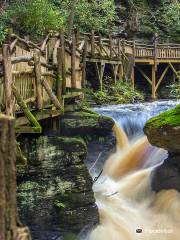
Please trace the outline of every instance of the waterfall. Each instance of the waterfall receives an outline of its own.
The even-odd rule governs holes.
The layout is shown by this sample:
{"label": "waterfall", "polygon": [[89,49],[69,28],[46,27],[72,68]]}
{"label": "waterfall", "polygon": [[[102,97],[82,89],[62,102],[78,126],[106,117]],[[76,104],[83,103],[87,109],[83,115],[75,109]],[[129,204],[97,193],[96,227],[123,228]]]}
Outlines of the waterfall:
{"label": "waterfall", "polygon": [[[103,175],[94,185],[94,191],[100,215],[100,224],[91,232],[87,238],[89,240],[151,240],[179,240],[180,232],[180,193],[174,190],[166,190],[156,193],[151,190],[151,171],[166,158],[167,154],[165,150],[152,147],[149,143],[146,137],[142,135],[142,130],[145,120],[159,112],[172,107],[177,103],[170,103],[166,102],[162,103],[143,106],[131,106],[127,110],[122,106],[110,111],[105,107],[97,110],[98,112],[103,111],[107,111],[118,122],[121,127],[114,126],[115,134],[117,138],[118,146],[116,153],[111,156],[106,162],[104,168]],[[138,118],[134,117],[140,109],[141,113]],[[124,125],[126,117],[127,121],[128,126]],[[133,108],[136,109],[133,114]]]}

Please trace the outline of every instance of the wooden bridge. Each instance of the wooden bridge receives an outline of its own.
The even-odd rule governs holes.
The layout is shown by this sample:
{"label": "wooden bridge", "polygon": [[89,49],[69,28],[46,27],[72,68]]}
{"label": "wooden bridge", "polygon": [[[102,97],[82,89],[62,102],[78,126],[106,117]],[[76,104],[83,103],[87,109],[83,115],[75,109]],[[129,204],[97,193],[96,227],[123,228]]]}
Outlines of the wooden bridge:
{"label": "wooden bridge", "polygon": [[[130,82],[134,90],[136,82],[135,71],[138,71],[146,81],[151,85],[152,97],[155,100],[157,91],[170,68],[175,78],[179,78],[180,56],[180,44],[159,44],[155,43],[152,45],[123,40],[118,38],[104,38],[95,35],[93,31],[87,34],[81,33],[75,33],[69,41],[63,32],[55,35],[49,33],[41,44],[37,44],[13,34],[11,36],[8,43],[4,44],[0,52],[0,111],[10,116],[16,116],[16,133],[28,133],[41,132],[41,127],[38,121],[46,118],[53,117],[63,114],[66,99],[70,98],[83,97],[83,93],[82,89],[86,86],[86,69],[87,63],[93,65],[96,71],[98,85],[102,90],[104,72],[107,64],[112,68],[112,76],[115,82],[124,79]],[[149,66],[151,71],[146,72],[142,66]]]}

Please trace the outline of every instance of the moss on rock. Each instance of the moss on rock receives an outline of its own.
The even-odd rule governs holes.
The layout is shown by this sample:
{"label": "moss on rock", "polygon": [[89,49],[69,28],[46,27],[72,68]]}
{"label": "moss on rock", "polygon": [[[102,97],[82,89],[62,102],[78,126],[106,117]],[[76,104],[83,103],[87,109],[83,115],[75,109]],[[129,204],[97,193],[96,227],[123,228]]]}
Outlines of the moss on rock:
{"label": "moss on rock", "polygon": [[105,116],[89,111],[78,111],[80,112],[75,112],[64,116],[61,121],[62,130],[62,134],[65,135],[70,136],[75,135],[82,136],[95,134],[100,135],[105,135],[111,131],[114,125],[114,121],[112,118]]}
{"label": "moss on rock", "polygon": [[178,105],[175,109],[169,110],[160,114],[157,116],[150,119],[146,124],[144,128],[144,131],[148,138],[151,144],[168,150],[172,152],[180,151],[180,105]]}

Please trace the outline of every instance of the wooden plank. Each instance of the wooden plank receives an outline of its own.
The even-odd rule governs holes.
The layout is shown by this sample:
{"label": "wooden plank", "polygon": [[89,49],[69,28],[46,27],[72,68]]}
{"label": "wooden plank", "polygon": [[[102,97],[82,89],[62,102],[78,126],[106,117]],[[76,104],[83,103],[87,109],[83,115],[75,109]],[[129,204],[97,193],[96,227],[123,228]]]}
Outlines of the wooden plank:
{"label": "wooden plank", "polygon": [[18,126],[15,130],[16,134],[38,134],[42,133],[42,130],[38,128],[29,126],[24,126],[26,127],[22,126],[20,127],[18,129]]}
{"label": "wooden plank", "polygon": [[[40,110],[33,112],[32,112],[37,121],[38,121],[52,117],[55,117],[63,114],[62,113],[60,110],[56,109],[42,109],[44,110]],[[25,125],[29,123],[28,119],[24,116],[19,117],[17,116],[15,124],[16,129],[21,126]]]}
{"label": "wooden plank", "polygon": [[12,66],[11,62],[10,47],[8,44],[5,44],[4,43],[2,52],[3,56],[4,74],[4,84],[5,102],[5,111],[8,116],[13,116],[13,107],[12,90],[11,86],[12,84]]}

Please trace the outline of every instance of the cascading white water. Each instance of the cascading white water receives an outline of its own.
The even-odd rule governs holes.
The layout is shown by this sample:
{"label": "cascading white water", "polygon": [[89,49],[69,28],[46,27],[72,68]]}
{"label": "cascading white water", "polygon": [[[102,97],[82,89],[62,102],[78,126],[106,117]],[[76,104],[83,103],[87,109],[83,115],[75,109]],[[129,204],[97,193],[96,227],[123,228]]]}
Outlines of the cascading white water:
{"label": "cascading white water", "polygon": [[[132,112],[127,114],[127,110],[122,107],[118,109],[117,105],[115,111],[111,110],[108,114],[107,108],[95,109],[99,112],[102,112],[114,117],[120,123],[121,127],[125,130],[126,134],[121,130],[116,125],[114,129],[118,142],[117,152],[111,156],[107,161],[104,167],[103,175],[94,185],[94,191],[100,215],[100,224],[88,235],[88,240],[173,240],[180,240],[180,193],[174,190],[165,190],[158,193],[153,192],[150,185],[151,179],[151,173],[155,166],[163,161],[167,154],[164,150],[152,147],[148,142],[146,137],[142,136],[142,129],[146,120],[157,113],[166,109],[175,106],[174,102],[166,102],[162,103],[157,103],[134,106],[125,106]],[[129,119],[127,125],[125,125],[125,119]],[[126,133],[130,140],[128,145]],[[141,111],[141,115],[136,113]],[[132,126],[136,127],[135,131]]]}

